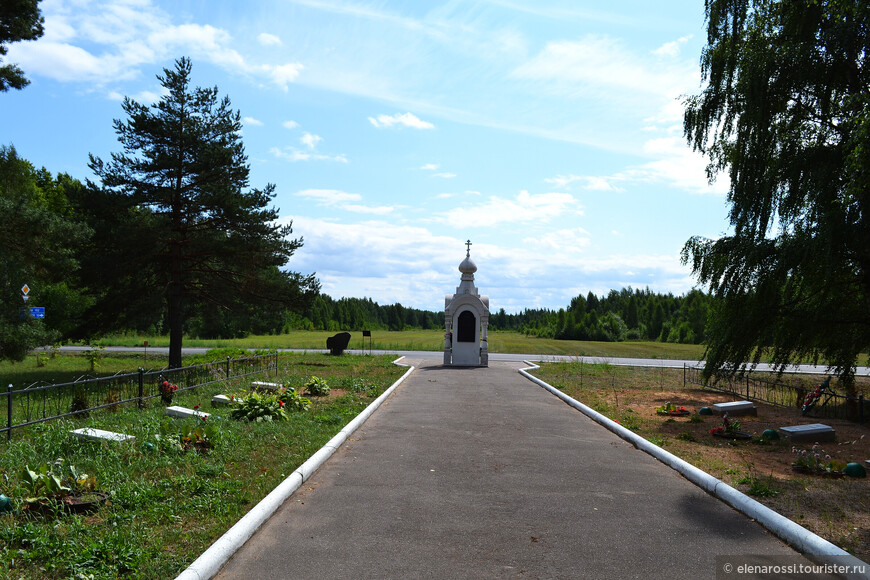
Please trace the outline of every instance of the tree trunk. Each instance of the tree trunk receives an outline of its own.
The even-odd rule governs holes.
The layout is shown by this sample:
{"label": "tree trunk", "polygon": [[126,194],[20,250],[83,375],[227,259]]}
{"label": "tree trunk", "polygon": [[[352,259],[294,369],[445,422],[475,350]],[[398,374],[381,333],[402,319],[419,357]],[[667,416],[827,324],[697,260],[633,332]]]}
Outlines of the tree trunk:
{"label": "tree trunk", "polygon": [[171,368],[181,368],[182,362],[183,322],[184,322],[183,311],[183,289],[180,283],[174,282],[170,284],[168,300],[168,316],[170,341],[168,367]]}

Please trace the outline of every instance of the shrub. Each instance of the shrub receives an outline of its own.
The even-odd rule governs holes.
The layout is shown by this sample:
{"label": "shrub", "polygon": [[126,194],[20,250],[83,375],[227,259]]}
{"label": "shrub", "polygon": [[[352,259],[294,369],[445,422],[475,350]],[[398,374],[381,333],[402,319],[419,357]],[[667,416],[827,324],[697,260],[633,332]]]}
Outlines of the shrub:
{"label": "shrub", "polygon": [[236,395],[233,399],[236,404],[230,412],[230,416],[234,419],[258,422],[271,421],[283,421],[289,419],[284,409],[285,403],[276,395],[267,393],[251,392],[240,397]]}
{"label": "shrub", "polygon": [[313,396],[327,396],[330,392],[330,388],[326,380],[312,375],[304,385],[307,392]]}
{"label": "shrub", "polygon": [[280,394],[278,397],[279,402],[283,403],[283,409],[288,412],[302,412],[308,410],[311,404],[310,400],[300,395],[292,389],[288,389]]}

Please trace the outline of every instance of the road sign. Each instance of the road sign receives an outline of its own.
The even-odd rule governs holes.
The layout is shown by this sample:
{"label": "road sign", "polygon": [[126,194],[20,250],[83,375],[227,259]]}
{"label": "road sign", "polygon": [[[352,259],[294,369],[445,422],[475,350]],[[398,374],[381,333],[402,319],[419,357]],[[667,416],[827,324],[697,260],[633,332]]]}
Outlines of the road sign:
{"label": "road sign", "polygon": [[31,317],[37,319],[45,319],[45,307],[20,307],[20,317],[25,319],[28,315]]}
{"label": "road sign", "polygon": [[28,285],[26,283],[21,289],[22,294],[26,295],[29,294],[30,289]]}

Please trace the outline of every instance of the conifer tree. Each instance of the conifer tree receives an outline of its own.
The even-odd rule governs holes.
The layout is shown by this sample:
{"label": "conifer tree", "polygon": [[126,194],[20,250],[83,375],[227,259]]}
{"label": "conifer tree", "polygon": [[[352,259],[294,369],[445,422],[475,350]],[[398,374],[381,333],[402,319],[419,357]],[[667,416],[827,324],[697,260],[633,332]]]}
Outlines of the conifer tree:
{"label": "conifer tree", "polygon": [[4,0],[0,5],[0,92],[5,92],[10,88],[21,89],[29,84],[22,70],[15,64],[3,64],[2,62],[8,51],[6,43],[30,40],[34,40],[42,36],[44,32],[43,24],[44,20],[38,6],[39,0]]}
{"label": "conifer tree", "polygon": [[158,285],[165,301],[170,342],[169,366],[180,367],[185,318],[192,303],[208,302],[228,309],[242,299],[300,307],[319,290],[315,277],[280,270],[303,242],[301,238],[290,239],[293,224],[277,225],[278,209],[267,207],[275,195],[272,183],[261,189],[249,189],[249,168],[241,137],[240,114],[232,109],[228,97],[219,98],[217,88],[191,88],[191,60],[182,58],[158,77],[167,94],[150,108],[126,97],[122,106],[129,120],[115,120],[115,129],[124,152],[113,154],[109,163],[91,155],[90,167],[102,182],[104,196],[123,199],[130,214],[142,216],[138,223],[152,241],[149,248],[128,248],[141,258],[142,280]]}

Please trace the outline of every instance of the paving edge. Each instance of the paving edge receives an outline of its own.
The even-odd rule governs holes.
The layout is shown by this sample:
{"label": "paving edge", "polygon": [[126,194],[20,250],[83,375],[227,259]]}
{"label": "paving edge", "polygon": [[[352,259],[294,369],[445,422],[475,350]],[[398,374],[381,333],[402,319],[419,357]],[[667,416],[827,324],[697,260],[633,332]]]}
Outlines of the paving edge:
{"label": "paving edge", "polygon": [[409,366],[408,370],[380,396],[368,406],[327,443],[284,480],[216,541],[187,568],[177,576],[175,580],[207,580],[215,576],[236,552],[277,510],[347,439],[393,392],[416,368],[411,365],[405,365],[399,362],[405,357],[401,357],[392,362],[398,366]]}
{"label": "paving edge", "polygon": [[[558,397],[590,418],[641,450],[649,454],[678,472],[688,480],[760,524],[779,538],[803,554],[816,558],[837,557],[837,564],[870,566],[851,554],[707,473],[646,440],[633,432],[576,400],[526,371],[541,368],[532,362],[524,361],[529,367],[519,369],[519,373]],[[847,576],[847,578],[866,578],[866,576]]]}

